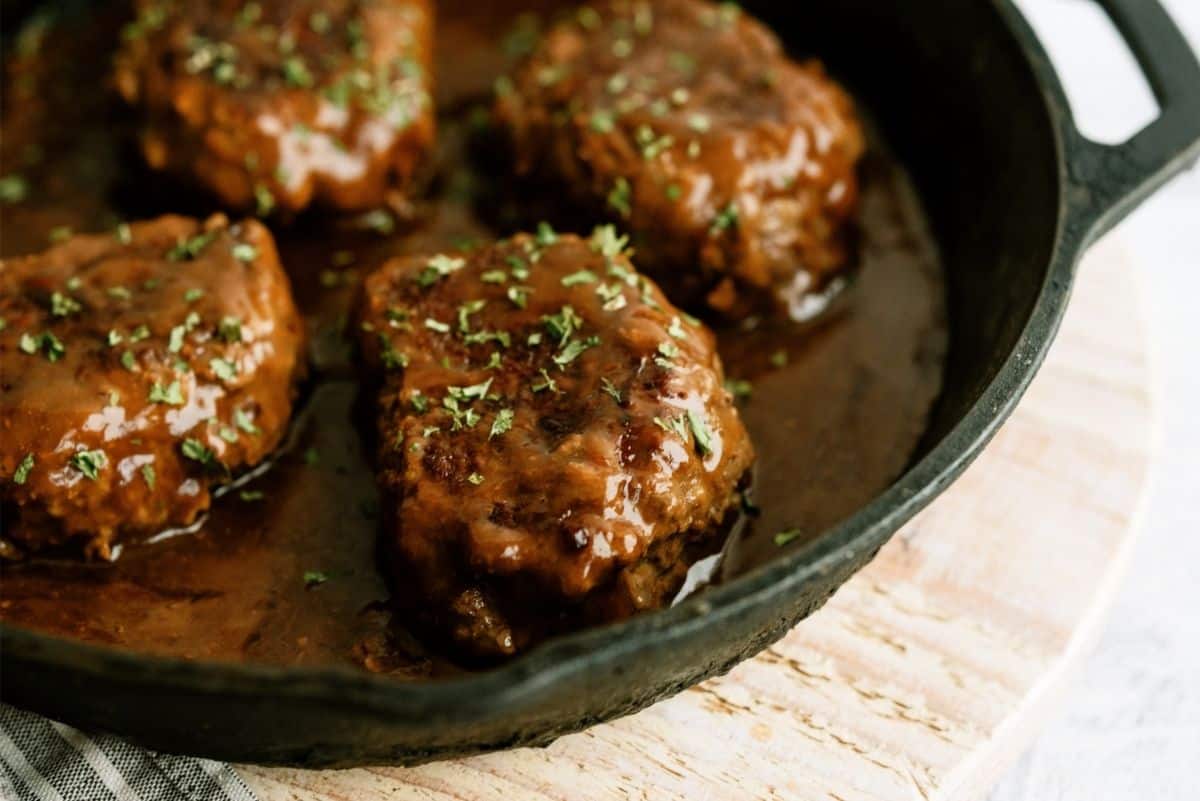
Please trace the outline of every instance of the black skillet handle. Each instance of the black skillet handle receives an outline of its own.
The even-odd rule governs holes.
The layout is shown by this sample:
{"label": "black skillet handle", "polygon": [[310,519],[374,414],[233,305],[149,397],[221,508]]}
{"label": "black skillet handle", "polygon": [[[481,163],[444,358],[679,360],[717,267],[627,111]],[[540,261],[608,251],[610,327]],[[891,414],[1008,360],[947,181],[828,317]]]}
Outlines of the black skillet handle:
{"label": "black skillet handle", "polygon": [[1184,170],[1200,156],[1200,62],[1174,21],[1157,0],[1097,0],[1129,45],[1147,78],[1161,109],[1159,118],[1121,145],[1101,145],[1084,137],[1071,125],[1073,140],[1067,148],[1071,188],[1070,207],[1089,242],[1105,233],[1169,179]]}

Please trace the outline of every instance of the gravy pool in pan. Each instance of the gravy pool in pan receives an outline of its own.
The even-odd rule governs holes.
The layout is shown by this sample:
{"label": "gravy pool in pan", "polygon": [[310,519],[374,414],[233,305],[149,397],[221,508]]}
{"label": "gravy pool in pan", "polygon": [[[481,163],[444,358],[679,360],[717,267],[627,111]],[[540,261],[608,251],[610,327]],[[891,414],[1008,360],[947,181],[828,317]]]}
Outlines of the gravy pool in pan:
{"label": "gravy pool in pan", "polygon": [[[311,215],[273,229],[309,330],[313,374],[286,445],[263,476],[225,492],[197,531],[128,547],[114,564],[44,557],[1,566],[0,615],[8,622],[48,633],[163,655],[290,665],[354,664],[402,678],[419,678],[460,669],[428,651],[390,612],[388,589],[377,568],[379,505],[369,453],[370,404],[359,396],[345,325],[358,281],[387,255],[440,251],[508,233],[489,202],[503,176],[479,172],[471,154],[497,71],[526,49],[533,22],[512,3],[443,14],[438,36],[439,169],[432,198],[408,221],[381,212],[335,218]],[[773,557],[782,543],[813,536],[872,498],[904,468],[924,431],[927,413],[940,388],[946,333],[942,269],[910,182],[876,136],[860,166],[859,266],[821,315],[802,327],[757,320],[717,328],[719,348],[757,455],[753,501],[759,512],[739,520],[712,581],[733,577]],[[62,26],[46,34],[56,45],[41,52],[77,52],[80,58],[29,63],[24,72],[56,86],[20,139],[6,142],[5,175],[17,164],[28,190],[21,202],[4,207],[4,255],[41,250],[52,231],[65,225],[80,231],[108,230],[118,221],[172,211],[203,214],[207,209],[196,195],[148,178],[124,147],[128,123],[117,103],[95,97],[79,108],[72,101],[111,57],[102,26]],[[66,118],[76,121],[76,134],[57,142],[45,132]],[[44,142],[41,161],[22,160]]]}

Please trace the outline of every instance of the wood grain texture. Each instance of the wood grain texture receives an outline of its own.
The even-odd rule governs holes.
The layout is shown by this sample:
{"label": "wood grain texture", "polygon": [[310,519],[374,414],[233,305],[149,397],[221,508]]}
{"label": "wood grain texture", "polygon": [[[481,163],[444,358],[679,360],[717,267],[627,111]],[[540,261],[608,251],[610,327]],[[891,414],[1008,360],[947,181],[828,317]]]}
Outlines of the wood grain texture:
{"label": "wood grain texture", "polygon": [[1046,364],[1017,411],[981,457],[947,493],[898,534],[871,565],[844,586],[826,607],[753,660],[639,714],[560,739],[545,749],[524,749],[412,768],[381,768],[318,772],[245,766],[239,770],[263,801],[482,801],[495,798],[567,801],[582,799],[824,799],[828,801],[896,801],[977,798],[1030,739],[1054,705],[1069,670],[1094,637],[1130,554],[1147,467],[1153,417],[1135,271],[1118,246],[1108,241],[1085,261],[1066,321]]}

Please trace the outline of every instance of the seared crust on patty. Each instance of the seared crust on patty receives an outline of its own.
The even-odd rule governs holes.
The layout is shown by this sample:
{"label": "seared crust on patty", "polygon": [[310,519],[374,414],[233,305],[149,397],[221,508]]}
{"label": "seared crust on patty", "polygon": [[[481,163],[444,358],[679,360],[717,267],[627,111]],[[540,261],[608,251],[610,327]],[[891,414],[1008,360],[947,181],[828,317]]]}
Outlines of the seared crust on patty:
{"label": "seared crust on patty", "polygon": [[683,582],[690,554],[718,543],[754,454],[724,382],[713,336],[705,327],[677,311],[651,281],[637,274],[612,226],[604,226],[588,240],[543,229],[470,252],[394,259],[366,279],[359,318],[363,358],[382,382],[379,398],[379,479],[388,513],[385,547],[391,552],[397,591],[417,620],[446,633],[458,650],[480,657],[507,656],[562,628],[623,617],[668,603]]}

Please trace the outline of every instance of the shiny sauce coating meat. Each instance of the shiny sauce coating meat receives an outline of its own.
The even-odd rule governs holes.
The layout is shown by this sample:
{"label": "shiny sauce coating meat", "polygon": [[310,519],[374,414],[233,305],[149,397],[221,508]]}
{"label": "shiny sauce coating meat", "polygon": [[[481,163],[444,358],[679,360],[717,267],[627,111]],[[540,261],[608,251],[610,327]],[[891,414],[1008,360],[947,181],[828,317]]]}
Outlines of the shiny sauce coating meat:
{"label": "shiny sauce coating meat", "polygon": [[856,165],[864,149],[863,133],[848,95],[814,62],[799,64],[788,58],[774,33],[734,5],[691,0],[639,3],[611,0],[570,13],[548,30],[511,77],[500,81],[495,111],[512,144],[518,171],[571,196],[590,213],[613,219],[632,232],[643,266],[679,304],[739,319],[754,311],[809,317],[807,300],[852,261],[850,221],[857,204]]}
{"label": "shiny sauce coating meat", "polygon": [[111,234],[73,236],[40,254],[0,261],[0,477],[6,507],[4,534],[20,547],[34,550],[74,538],[85,542],[88,553],[109,558],[121,533],[153,534],[165,528],[190,525],[211,503],[210,486],[262,461],[279,444],[289,421],[297,381],[304,368],[304,331],[269,231],[255,220],[232,224],[219,214],[204,222],[178,216],[121,226]]}
{"label": "shiny sauce coating meat", "polygon": [[148,165],[180,175],[211,191],[225,206],[267,214],[275,210],[292,214],[314,203],[345,209],[367,209],[386,203],[405,208],[411,200],[411,188],[433,143],[434,117],[430,87],[433,11],[427,0],[336,0],[327,3],[280,0],[253,3],[140,0],[137,18],[123,29],[124,44],[116,59],[115,82],[122,96],[143,115],[140,146]]}
{"label": "shiny sauce coating meat", "polygon": [[588,240],[543,226],[537,235],[522,234],[466,253],[407,257],[391,261],[366,279],[359,331],[368,360],[385,375],[378,429],[386,523],[385,546],[393,553],[398,596],[462,649],[483,656],[509,655],[550,633],[581,622],[619,619],[669,602],[683,583],[689,562],[684,552],[716,551],[754,453],[728,391],[711,331],[673,306],[652,282],[637,273],[626,251],[628,240],[611,226],[598,227]]}

